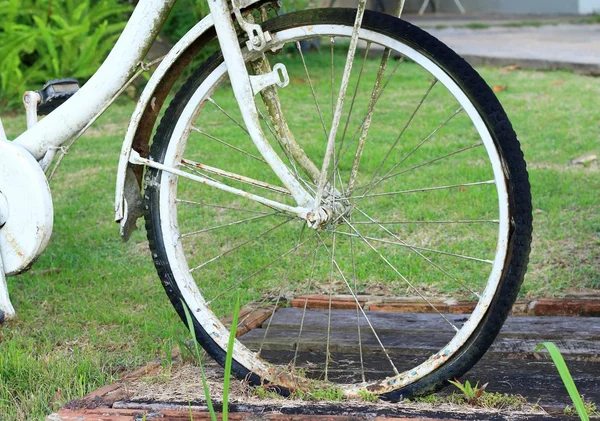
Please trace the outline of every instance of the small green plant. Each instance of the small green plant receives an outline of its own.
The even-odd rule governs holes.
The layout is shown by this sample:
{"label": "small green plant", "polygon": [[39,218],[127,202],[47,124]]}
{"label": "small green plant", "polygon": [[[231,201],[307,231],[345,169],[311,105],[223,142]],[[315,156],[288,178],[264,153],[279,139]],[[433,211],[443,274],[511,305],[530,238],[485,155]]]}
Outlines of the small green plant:
{"label": "small green plant", "polygon": [[[202,363],[202,356],[196,338],[195,331],[192,319],[186,304],[182,301],[182,305],[186,318],[187,325],[193,340],[197,361],[200,369],[204,392],[207,405],[212,421],[217,421],[216,413],[213,406],[210,394],[210,390],[207,382]],[[228,412],[229,392],[233,354],[233,349],[236,333],[236,329],[232,328],[230,332],[226,357],[225,362],[224,385],[222,407],[222,421],[228,421]],[[240,297],[238,295],[232,319],[231,326],[237,326],[240,304]],[[190,406],[190,420],[192,420],[191,405]]]}
{"label": "small green plant", "polygon": [[[591,418],[600,417],[600,412],[597,407],[595,403],[590,401],[586,400],[582,397],[583,404],[586,411]],[[566,406],[563,411],[565,415],[569,416],[573,416],[577,415],[576,410],[570,406]]]}
{"label": "small green plant", "polygon": [[452,385],[456,386],[463,394],[465,398],[467,403],[471,405],[478,405],[479,401],[489,383],[484,384],[483,386],[479,387],[479,381],[473,387],[467,379],[463,385],[459,380],[455,379],[454,381],[450,380],[449,381]]}
{"label": "small green plant", "polygon": [[303,391],[299,389],[293,392],[291,396],[298,399],[308,401],[323,401],[338,402],[343,400],[344,396],[342,390],[333,386],[329,386],[322,388],[314,388],[308,391]]}
{"label": "small green plant", "polygon": [[578,391],[562,355],[554,343],[550,342],[544,342],[535,348],[534,353],[537,352],[543,348],[546,348],[554,363],[558,371],[567,391],[573,402],[576,411],[582,421],[589,421],[589,415],[585,405]]}
{"label": "small green plant", "polygon": [[[186,322],[194,343],[197,361],[200,369],[204,393],[205,394],[206,402],[212,421],[217,421],[216,414],[211,400],[210,391],[203,368],[202,361],[201,353],[199,349],[195,333],[195,331],[192,319],[186,304],[182,301],[182,306],[186,316]],[[223,402],[223,406],[225,406],[225,402]]]}
{"label": "small green plant", "polygon": [[378,400],[378,396],[364,389],[359,391],[359,396],[363,401],[368,402],[377,402]]}
{"label": "small green plant", "polygon": [[253,387],[250,389],[254,396],[255,396],[260,399],[283,399],[283,398],[279,393],[264,386],[255,386],[257,387]]}
{"label": "small green plant", "polygon": [[489,409],[495,409],[502,410],[506,409],[515,410],[519,410],[525,407],[528,403],[526,398],[520,395],[507,394],[496,392],[489,393],[485,391],[479,399],[479,406]]}
{"label": "small green plant", "polygon": [[409,403],[413,403],[411,402],[418,403],[433,404],[437,404],[442,403],[442,401],[438,395],[433,394],[429,394],[431,395],[417,396],[413,397],[409,399],[404,399],[404,402]]}

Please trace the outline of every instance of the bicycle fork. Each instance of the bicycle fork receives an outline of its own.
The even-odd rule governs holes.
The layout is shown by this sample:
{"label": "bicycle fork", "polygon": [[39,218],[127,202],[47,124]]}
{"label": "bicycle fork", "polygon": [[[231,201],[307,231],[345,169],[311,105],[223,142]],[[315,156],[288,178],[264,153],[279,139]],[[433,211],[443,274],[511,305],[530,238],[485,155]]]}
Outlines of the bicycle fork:
{"label": "bicycle fork", "polygon": [[[309,159],[292,136],[286,140],[294,160],[306,171],[318,187],[314,197],[306,191],[292,171],[282,160],[268,141],[262,129],[254,97],[266,89],[270,89],[263,98],[267,97],[266,108],[276,108],[279,103],[277,93],[273,94],[273,86],[285,87],[290,81],[284,64],[278,63],[271,70],[262,53],[271,39],[270,33],[262,31],[261,26],[245,20],[235,0],[230,5],[227,0],[208,0],[214,27],[216,31],[231,85],[246,128],[254,144],[266,162],[272,168],[298,206],[291,206],[264,198],[201,176],[194,175],[142,158],[137,154],[132,152],[130,162],[134,164],[145,165],[202,183],[259,202],[276,209],[291,213],[307,221],[309,226],[316,229],[325,226],[334,216],[333,210],[326,204],[328,195],[341,196],[336,190],[331,188],[327,175],[332,158],[335,140],[358,39],[358,33],[364,12],[366,0],[360,0],[341,86],[323,163],[320,170]],[[243,52],[240,46],[232,17],[232,11],[240,27],[248,34],[247,50],[249,54],[255,54],[258,59],[252,65],[263,74],[250,75],[247,70]],[[275,116],[271,115],[272,119],[285,120],[275,111]],[[285,133],[287,128],[284,120],[279,125]],[[260,184],[255,180],[246,180],[253,184]],[[245,178],[237,175],[233,178]]]}
{"label": "bicycle fork", "polygon": [[[253,76],[248,73],[228,5],[227,0],[208,0],[209,6],[227,70],[230,76],[230,81],[246,127],[255,145],[263,157],[295,199],[299,207],[305,208],[307,214],[314,200],[294,176],[291,170],[287,167],[269,144],[261,127],[254,97],[263,89],[274,84],[284,87],[290,82],[284,65],[280,64],[275,65],[271,73]],[[234,12],[241,27],[248,33],[249,39],[247,44],[248,49],[260,52],[265,46],[269,38],[268,33],[264,33],[259,25],[249,23],[244,20],[238,8],[234,5]],[[283,79],[278,78],[283,75]]]}

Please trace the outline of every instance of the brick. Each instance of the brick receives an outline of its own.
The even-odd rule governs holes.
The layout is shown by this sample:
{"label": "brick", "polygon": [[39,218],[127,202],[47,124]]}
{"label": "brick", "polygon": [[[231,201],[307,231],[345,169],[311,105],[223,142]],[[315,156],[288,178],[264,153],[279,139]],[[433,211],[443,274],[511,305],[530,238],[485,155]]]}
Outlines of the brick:
{"label": "brick", "polygon": [[594,317],[600,316],[600,300],[594,299],[538,299],[534,308],[534,314],[537,316],[585,316]]}
{"label": "brick", "polygon": [[[292,307],[303,308],[306,303],[307,308],[314,309],[328,309],[330,304],[330,297],[326,295],[308,295],[304,296],[297,296],[289,302]],[[350,296],[331,296],[331,309],[356,309],[356,302],[354,298]],[[366,298],[359,297],[358,301],[361,306],[365,306]]]}
{"label": "brick", "polygon": [[449,305],[448,308],[448,312],[454,314],[471,314],[474,309],[477,303],[473,302],[460,302],[458,303]]}

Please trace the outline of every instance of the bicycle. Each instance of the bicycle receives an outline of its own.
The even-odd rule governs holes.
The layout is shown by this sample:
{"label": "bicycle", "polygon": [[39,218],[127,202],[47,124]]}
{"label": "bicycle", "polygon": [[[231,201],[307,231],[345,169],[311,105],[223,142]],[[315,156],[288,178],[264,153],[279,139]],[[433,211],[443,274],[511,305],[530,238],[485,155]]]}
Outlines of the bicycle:
{"label": "bicycle", "polygon": [[[435,38],[401,19],[403,0],[393,16],[366,11],[362,0],[357,9],[313,9],[275,16],[279,5],[267,0],[209,0],[211,14],[191,29],[160,62],[140,97],[126,134],[118,167],[115,216],[125,240],[143,214],[155,266],[168,297],[185,324],[184,305],[191,313],[197,339],[214,359],[223,365],[230,328],[222,321],[238,295],[244,306],[241,323],[251,318],[260,328],[252,331],[255,343],[242,336],[235,342],[233,371],[252,384],[268,385],[283,393],[335,386],[348,398],[368,392],[393,401],[439,389],[474,365],[492,344],[515,301],[526,269],[531,238],[531,200],[526,166],[513,128],[493,92],[468,64]],[[0,240],[1,263],[0,308],[9,318],[14,316],[4,277],[27,270],[48,244],[53,222],[52,201],[46,173],[65,143],[80,136],[137,75],[149,67],[142,60],[176,0],[143,0],[138,4],[117,44],[99,70],[80,90],[72,80],[55,81],[24,96],[29,129],[11,142],[1,129]],[[386,326],[376,307],[386,308],[409,296],[436,316],[431,322],[439,331],[436,349],[410,356],[394,354],[394,344],[419,340],[414,318],[404,317],[402,326]],[[176,80],[206,46],[217,40],[221,49],[199,65],[169,103],[149,147],[154,125]],[[431,298],[438,295],[472,302],[470,316],[448,314],[447,304]],[[300,321],[292,330],[277,318],[280,308]],[[321,46],[313,53],[301,45]],[[37,123],[38,110],[49,114]]]}

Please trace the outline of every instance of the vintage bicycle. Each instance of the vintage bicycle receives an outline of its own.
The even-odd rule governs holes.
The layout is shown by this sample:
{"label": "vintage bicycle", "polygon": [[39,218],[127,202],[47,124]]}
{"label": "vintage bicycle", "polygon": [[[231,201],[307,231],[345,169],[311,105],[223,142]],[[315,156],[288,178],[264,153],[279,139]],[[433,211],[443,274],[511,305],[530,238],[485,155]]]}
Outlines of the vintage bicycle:
{"label": "vintage bicycle", "polygon": [[[239,298],[244,309],[241,320],[260,320],[260,328],[235,340],[233,372],[253,384],[268,384],[283,393],[335,386],[348,398],[370,392],[390,401],[436,390],[474,365],[494,341],[516,298],[526,270],[531,238],[531,198],[525,163],[513,128],[493,92],[464,60],[427,33],[400,18],[404,1],[400,1],[394,16],[367,11],[363,0],[356,9],[311,9],[280,15],[278,3],[268,0],[208,0],[211,14],[196,24],[161,60],[139,98],[123,143],[117,175],[115,216],[125,240],[143,214],[153,260],[164,287],[179,316],[185,321],[184,305],[191,313],[197,338],[209,355],[223,365],[230,329],[224,319]],[[81,89],[73,79],[51,81],[42,89],[24,94],[29,129],[10,142],[0,129],[0,248],[1,256],[0,307],[6,317],[15,317],[4,278],[27,270],[49,243],[54,211],[46,173],[68,144],[81,135],[137,75],[149,68],[144,58],[175,0],[141,0],[107,60]],[[408,314],[390,326],[383,311],[407,300],[435,316],[423,320],[436,328],[435,346],[411,356],[396,352],[398,344],[419,342],[418,316]],[[295,326],[282,325],[276,317],[281,308],[294,318]],[[463,302],[469,314],[450,314],[449,303]],[[199,64],[204,50],[217,42],[220,49]],[[191,75],[171,98],[177,79],[189,69]]]}

